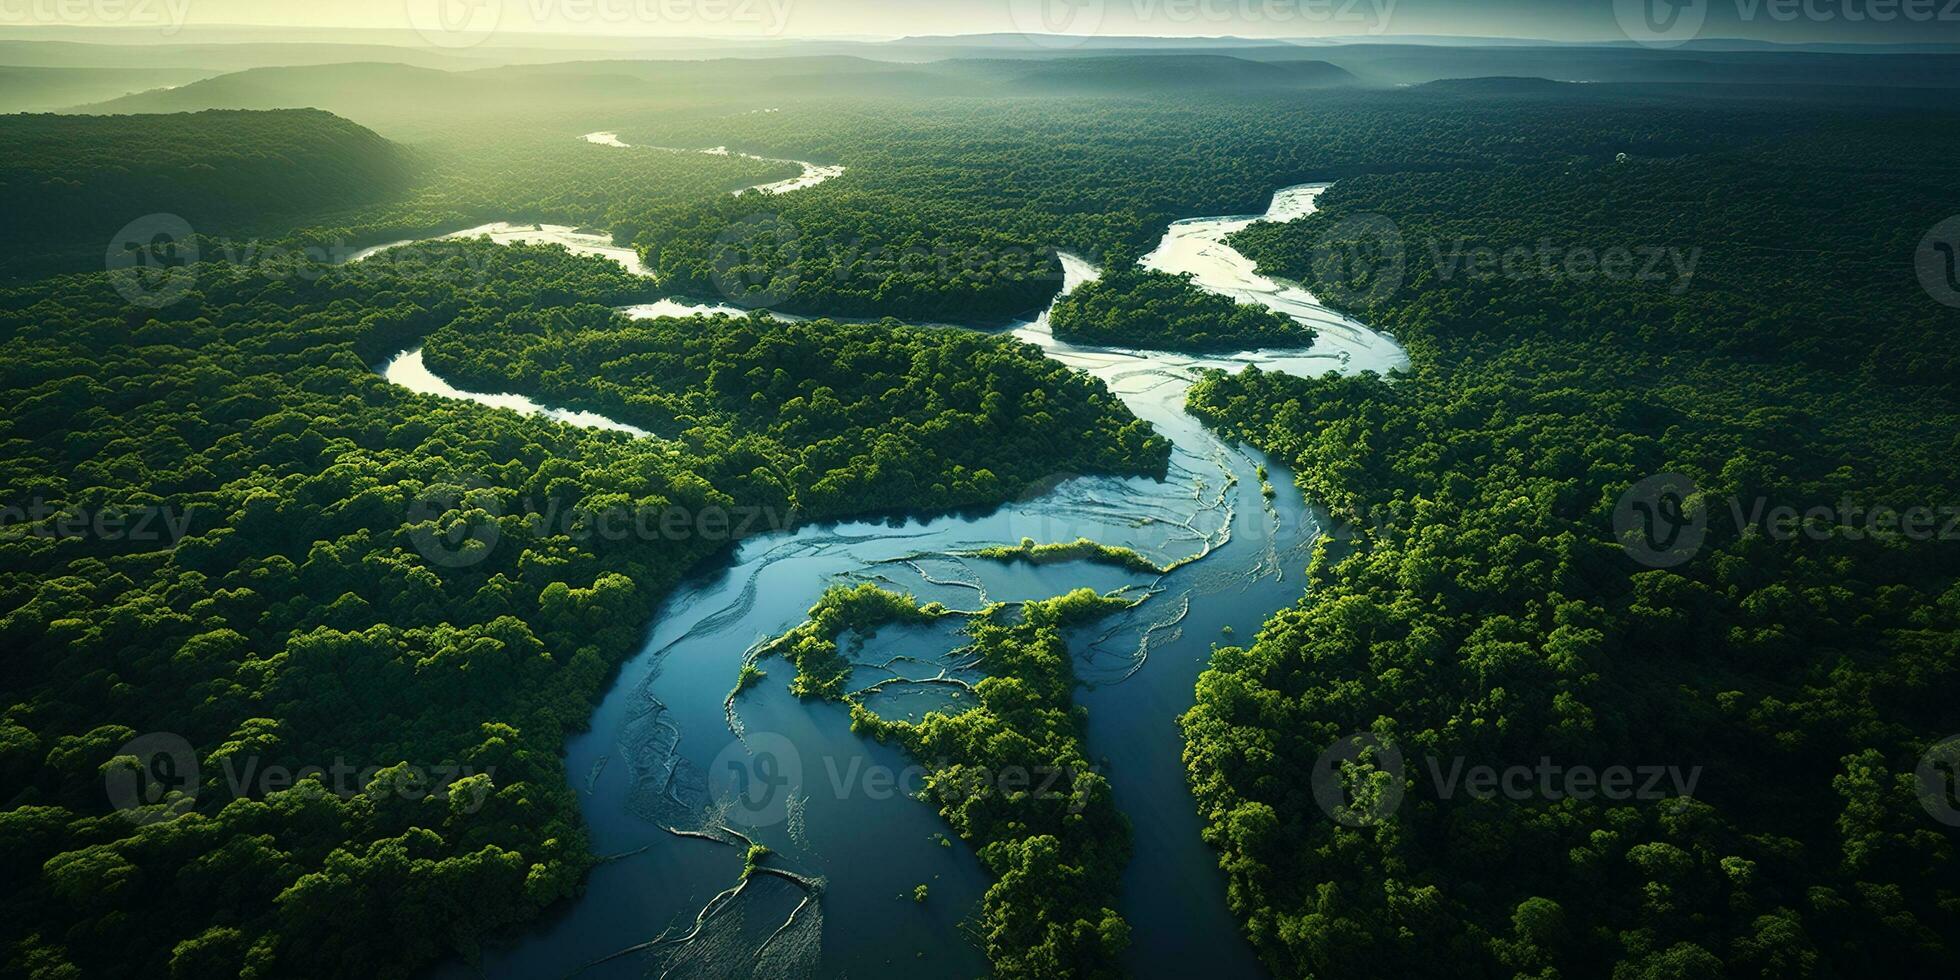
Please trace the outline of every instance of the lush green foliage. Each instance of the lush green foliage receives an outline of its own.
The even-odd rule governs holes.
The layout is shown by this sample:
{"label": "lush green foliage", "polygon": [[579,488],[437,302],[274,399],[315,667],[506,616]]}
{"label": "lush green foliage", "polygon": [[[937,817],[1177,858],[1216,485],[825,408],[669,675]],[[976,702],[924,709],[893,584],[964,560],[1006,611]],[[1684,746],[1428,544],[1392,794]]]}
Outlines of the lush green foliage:
{"label": "lush green foliage", "polygon": [[1237,303],[1231,298],[1199,289],[1186,277],[1141,269],[1123,269],[1081,285],[1056,303],[1049,319],[1056,338],[1083,344],[1200,352],[1310,346],[1315,332],[1288,316],[1260,306]]}
{"label": "lush green foliage", "polygon": [[0,140],[8,149],[0,164],[0,191],[9,203],[0,213],[0,233],[11,245],[0,262],[0,276],[13,277],[68,268],[103,268],[104,254],[121,228],[147,216],[171,215],[210,235],[222,230],[253,232],[296,222],[320,212],[384,199],[404,190],[410,182],[412,164],[400,150],[366,129],[315,109],[265,113],[215,110],[170,116],[0,115]]}
{"label": "lush green foliage", "polygon": [[411,146],[420,165],[410,185],[385,201],[313,215],[270,243],[274,247],[314,248],[327,256],[370,244],[454,231],[496,221],[567,224],[611,233],[621,242],[631,241],[648,214],[681,202],[717,198],[741,188],[794,176],[799,167],[739,157],[634,147],[622,149],[584,141],[583,130],[560,123],[499,126],[487,130],[452,126]]}
{"label": "lush green foliage", "polygon": [[1000,561],[1016,561],[1039,565],[1076,561],[1099,562],[1150,574],[1161,574],[1168,571],[1130,547],[1107,545],[1085,537],[1071,542],[1038,543],[1033,539],[1024,537],[1018,546],[995,546],[975,550],[972,554],[976,557]]}
{"label": "lush green foliage", "polygon": [[[209,240],[193,292],[162,311],[129,310],[96,275],[3,292],[5,499],[91,515],[139,505],[190,518],[182,542],[44,530],[0,539],[0,672],[9,701],[0,728],[9,974],[396,975],[507,933],[571,891],[590,860],[557,754],[669,585],[724,537],[609,538],[552,519],[569,511],[798,507],[806,516],[1002,500],[1038,474],[1160,470],[1165,447],[1095,386],[1010,343],[878,324],[626,321],[606,308],[675,288],[785,309],[974,322],[1037,309],[1059,287],[1058,247],[1123,264],[1179,217],[1258,211],[1276,186],[1342,177],[1321,219],[1245,232],[1242,249],[1331,296],[1368,294],[1314,269],[1315,247],[1351,215],[1391,215],[1405,244],[1401,290],[1354,310],[1409,341],[1419,368],[1407,379],[1216,378],[1193,393],[1195,410],[1294,463],[1310,494],[1361,525],[1358,540],[1323,552],[1306,605],[1282,614],[1250,649],[1222,651],[1189,721],[1193,778],[1253,937],[1279,975],[1598,972],[1935,973],[1951,961],[1953,834],[1918,813],[1910,769],[1925,742],[1953,731],[1955,558],[1930,542],[1746,536],[1714,506],[1710,545],[1687,566],[1643,572],[1613,546],[1607,512],[1632,479],[1677,468],[1720,498],[1942,506],[1955,480],[1953,313],[1924,299],[1904,258],[1951,206],[1953,117],[1652,98],[1594,85],[1504,100],[1447,91],[1113,100],[841,98],[791,87],[715,100],[701,73],[759,71],[737,62],[608,68],[692,85],[697,102],[644,106],[646,90],[532,74],[528,116],[509,115],[459,77],[425,105],[387,78],[350,107],[417,115],[411,156],[315,112],[61,123],[122,133],[128,157],[43,136],[6,141],[15,200],[79,200],[94,222],[64,268],[98,268],[107,236],[131,218],[176,208]],[[1062,626],[1115,601],[1080,593],[975,627],[989,669],[980,709],[910,724],[857,718],[935,765],[934,800],[997,876],[980,921],[1002,974],[1107,973],[1125,927],[1109,910],[1128,841],[1101,777],[1086,771]],[[1387,825],[1347,830],[1319,818],[1303,769],[1337,734],[1377,727],[1408,750],[1492,761],[1706,765],[1695,800],[1633,805],[1411,798]],[[503,219],[597,225],[645,252],[659,285],[553,250],[454,244],[336,272],[305,261],[287,273],[216,241],[252,235],[321,252]],[[1448,265],[1468,247],[1533,248],[1546,238],[1574,247],[1703,248],[1693,284],[1489,277]],[[677,438],[637,441],[403,393],[367,367],[421,339],[454,379],[600,410]],[[107,809],[102,786],[130,734],[181,731],[206,763],[188,814],[139,826]],[[472,765],[479,774],[418,800],[406,769],[372,773],[349,795],[256,786],[234,802],[222,764],[333,765]],[[724,193],[794,171],[744,158],[582,144],[586,129],[618,129],[630,143],[737,149],[848,165],[843,177],[782,197]],[[1012,767],[1061,773],[1066,800],[962,788]],[[51,186],[82,167],[89,196]],[[120,160],[156,160],[156,185]]]}
{"label": "lush green foliage", "polygon": [[720,199],[653,212],[633,239],[665,282],[685,292],[788,311],[973,323],[1004,319],[1035,310],[1059,288],[1061,275],[1051,251],[1069,249],[1114,266],[1143,253],[1180,217],[1262,212],[1275,188],[1371,171],[1491,166],[1494,161],[1553,161],[1601,149],[1670,153],[1694,141],[1740,139],[1779,123],[1765,118],[1723,130],[1708,124],[1714,108],[1634,104],[1581,94],[1523,107],[1420,93],[1324,93],[1308,101],[1253,92],[1234,99],[947,99],[770,97],[784,112],[666,112],[597,122],[639,145],[732,146],[749,152],[847,165],[844,175],[790,195]]}
{"label": "lush green foliage", "polygon": [[808,519],[997,502],[1056,472],[1161,473],[1168,460],[1169,444],[1128,413],[1101,382],[1046,358],[1032,345],[966,331],[827,321],[784,323],[763,317],[632,320],[599,306],[568,306],[499,317],[461,317],[431,336],[424,357],[440,375],[477,390],[516,390],[559,404],[590,408],[655,432],[675,434],[694,453],[723,460],[716,477],[744,497]]}
{"label": "lush green foliage", "polygon": [[1114,957],[1128,944],[1128,926],[1113,909],[1116,887],[1131,848],[1127,822],[1114,806],[1107,779],[1090,767],[1081,737],[1081,708],[1072,706],[1073,668],[1064,630],[1129,605],[1127,600],[1101,596],[1086,588],[1052,599],[1022,604],[1019,621],[1007,621],[999,608],[969,626],[986,678],[976,686],[980,705],[954,716],[934,711],[917,724],[879,719],[861,706],[853,706],[853,728],[899,743],[929,766],[926,794],[963,839],[975,846],[996,880],[984,898],[979,927],[995,975],[1014,978],[1119,976]]}
{"label": "lush green foliage", "polygon": [[11,278],[62,271],[100,270],[112,238],[129,223],[157,215],[182,219],[203,258],[261,265],[340,260],[363,246],[457,230],[496,221],[561,223],[613,231],[629,242],[649,213],[678,203],[723,197],[740,188],[793,176],[798,167],[734,156],[589,144],[564,123],[466,127],[451,123],[404,147],[342,119],[310,108],[259,112],[220,110],[152,116],[5,116],[0,125],[11,150],[0,164],[0,186],[16,204],[0,217],[0,232],[17,244],[0,263],[0,276]]}
{"label": "lush green foliage", "polygon": [[939,604],[919,605],[913,597],[884,590],[871,582],[854,587],[831,586],[810,609],[806,622],[773,641],[760,652],[762,656],[781,655],[798,670],[789,687],[796,696],[842,699],[853,667],[838,645],[838,637],[848,629],[868,636],[882,626],[900,623],[926,622],[948,613]]}
{"label": "lush green foliage", "polygon": [[[1238,909],[1263,957],[1280,976],[1404,976],[1449,967],[1470,976],[1945,975],[1960,931],[1954,830],[1922,810],[1913,770],[1923,750],[1960,727],[1950,692],[1960,680],[1960,558],[1949,541],[1864,529],[1869,508],[1950,507],[1959,478],[1955,313],[1919,291],[1907,258],[1922,232],[1950,212],[1955,153],[1953,117],[1813,112],[1797,135],[1677,160],[1578,159],[1558,166],[1349,179],[1323,198],[1324,213],[1283,227],[1254,226],[1234,242],[1273,272],[1298,278],[1411,343],[1418,367],[1404,379],[1217,375],[1192,391],[1192,410],[1293,463],[1308,494],[1354,525],[1351,538],[1319,549],[1303,604],[1274,618],[1251,647],[1219,650],[1185,722],[1191,776]],[[1441,764],[1701,767],[1692,793],[1623,800],[1442,793],[1427,760]],[[1673,470],[1699,485],[1708,541],[1685,565],[1647,569],[1615,541],[1614,504],[1636,480]],[[1318,808],[1305,769],[1325,749],[1357,730],[1399,746],[1406,799],[1382,819],[1343,826]],[[1547,243],[1569,248],[1702,248],[1694,279],[1471,273],[1456,258]],[[1381,292],[1380,235],[1346,238],[1366,213],[1394,220],[1406,261],[1404,285]],[[1769,534],[1757,505],[1830,508],[1802,534]],[[1398,776],[1368,761],[1345,773],[1355,800],[1378,799]],[[1736,130],[1752,130],[1761,116],[1737,109]],[[1330,250],[1362,261],[1315,262]]]}
{"label": "lush green foliage", "polygon": [[[51,509],[0,538],[0,636],[7,648],[0,782],[9,881],[4,939],[10,971],[98,975],[408,975],[448,951],[468,954],[572,892],[590,860],[557,750],[641,634],[657,597],[728,535],[598,534],[566,513],[705,511],[779,500],[760,455],[737,440],[687,445],[587,430],[402,391],[368,367],[442,325],[533,323],[540,305],[599,310],[646,287],[609,263],[556,250],[458,242],[290,277],[214,262],[181,271],[195,280],[183,299],[155,311],[128,308],[98,273],[0,293],[7,414],[0,479],[7,500]],[[997,401],[996,378],[1033,390],[1035,378],[984,368],[988,350],[1026,361],[1007,343],[874,326],[849,328],[867,346],[890,333],[933,369],[907,388],[921,402]],[[134,733],[178,732],[202,760],[194,798],[161,799],[152,823],[110,810],[104,774],[141,761],[116,757]],[[1048,402],[1092,433],[1143,432],[1114,404],[1081,387]],[[148,508],[181,523],[182,534],[62,531],[67,519]],[[346,764],[358,779],[319,774],[291,788],[250,779],[251,772]],[[445,795],[418,793],[409,768],[471,768]],[[1062,460],[1029,443],[1015,466],[1067,468],[1079,461],[1079,433]],[[812,445],[854,439],[842,416],[799,431]],[[787,389],[817,388],[801,371],[825,365],[790,356],[774,375]],[[922,471],[916,505],[953,474]],[[699,358],[701,378],[752,369]],[[675,399],[710,404],[715,388],[705,382]],[[973,356],[933,358],[933,337]]]}
{"label": "lush green foliage", "polygon": [[[1128,927],[1112,908],[1116,886],[1129,852],[1128,824],[1114,807],[1106,778],[1089,767],[1081,739],[1081,709],[1072,706],[1074,674],[1064,629],[1130,606],[1130,602],[1086,589],[1010,608],[998,605],[974,617],[967,628],[986,678],[974,686],[980,704],[953,715],[934,710],[918,723],[883,719],[853,700],[853,730],[900,744],[928,767],[925,792],[958,834],[975,847],[996,880],[984,898],[979,927],[995,975],[1007,978],[1118,976],[1114,958],[1128,943]],[[867,583],[853,588],[832,587],[812,610],[810,620],[771,644],[799,665],[795,691],[840,698],[851,666],[837,651],[836,637],[847,628],[866,632],[887,623],[933,619],[947,612]]]}

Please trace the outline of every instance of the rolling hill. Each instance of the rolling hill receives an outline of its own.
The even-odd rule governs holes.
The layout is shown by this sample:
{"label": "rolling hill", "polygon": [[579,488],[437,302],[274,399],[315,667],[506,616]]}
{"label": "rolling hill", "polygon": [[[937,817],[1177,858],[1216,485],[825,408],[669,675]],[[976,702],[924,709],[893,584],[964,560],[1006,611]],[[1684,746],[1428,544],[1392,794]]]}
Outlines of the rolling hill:
{"label": "rolling hill", "polygon": [[202,235],[245,235],[286,225],[307,215],[397,194],[413,170],[403,150],[367,129],[317,109],[263,112],[217,110],[185,115],[76,116],[20,115],[0,117],[0,142],[11,149],[0,169],[0,192],[12,203],[0,216],[0,235],[15,244],[0,268],[0,278],[18,278],[82,263],[97,265],[119,230],[144,217],[174,216]]}

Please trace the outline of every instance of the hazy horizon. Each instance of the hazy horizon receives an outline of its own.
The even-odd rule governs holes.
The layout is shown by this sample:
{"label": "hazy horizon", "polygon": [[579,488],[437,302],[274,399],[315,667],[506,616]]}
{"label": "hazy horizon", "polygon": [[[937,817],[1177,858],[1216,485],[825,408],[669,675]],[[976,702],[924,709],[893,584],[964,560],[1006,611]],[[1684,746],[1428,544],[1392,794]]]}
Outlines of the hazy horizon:
{"label": "hazy horizon", "polygon": [[721,41],[883,41],[921,37],[1017,34],[1062,45],[1083,37],[1360,41],[1414,38],[1581,43],[1752,41],[1784,43],[1960,43],[1960,11],[1949,15],[1942,0],[1602,0],[1578,5],[1540,0],[1494,0],[1471,7],[1442,0],[949,0],[931,4],[896,0],[354,0],[332,5],[286,0],[18,0],[0,6],[0,33],[22,40],[41,32],[120,40],[195,41],[200,36],[285,30],[319,41],[323,34],[407,33],[406,40],[448,47],[529,36],[594,42]]}

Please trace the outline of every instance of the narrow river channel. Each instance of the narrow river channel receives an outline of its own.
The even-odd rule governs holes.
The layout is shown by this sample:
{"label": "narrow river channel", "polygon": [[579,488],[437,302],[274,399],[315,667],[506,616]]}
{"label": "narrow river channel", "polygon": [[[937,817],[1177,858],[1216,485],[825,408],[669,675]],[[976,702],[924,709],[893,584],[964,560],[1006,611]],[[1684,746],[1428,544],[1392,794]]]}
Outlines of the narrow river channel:
{"label": "narrow river channel", "polygon": [[[1320,331],[1312,349],[1202,356],[1070,346],[1051,337],[1045,313],[1011,332],[1059,361],[1096,376],[1175,446],[1168,479],[1056,476],[1037,493],[984,515],[808,526],[746,539],[723,564],[694,576],[659,604],[644,649],[625,665],[584,733],[567,740],[566,761],[597,853],[608,856],[571,908],[481,965],[487,976],[734,976],[973,977],[988,969],[969,927],[989,877],[929,806],[911,798],[920,772],[904,754],[851,735],[845,708],[791,697],[781,661],[735,704],[738,738],[722,706],[746,650],[798,624],[827,585],[870,581],[966,610],[990,601],[1045,598],[1079,588],[1130,589],[1147,600],[1072,636],[1091,758],[1105,771],[1135,832],[1134,856],[1123,880],[1118,908],[1133,929],[1125,970],[1142,977],[1256,977],[1263,973],[1228,909],[1215,853],[1204,844],[1182,765],[1176,718],[1192,704],[1194,683],[1214,644],[1250,642],[1264,619],[1300,598],[1310,546],[1324,526],[1283,469],[1252,450],[1223,443],[1183,410],[1184,395],[1203,369],[1384,373],[1408,365],[1395,341],[1326,309],[1302,288],[1262,278],[1223,238],[1256,219],[1289,220],[1310,213],[1324,184],[1281,189],[1265,215],[1198,218],[1174,223],[1145,265],[1193,275],[1198,286],[1288,313]],[[962,643],[950,627],[885,629],[856,649],[857,685],[966,668],[945,658]],[[1165,565],[1196,558],[1159,577],[1092,564],[1006,565],[957,554],[1026,537],[1045,543],[1085,538],[1133,548]],[[669,832],[704,827],[711,814],[778,852],[781,864],[824,881],[819,899],[776,879],[716,902],[741,876],[742,849]],[[413,389],[608,428],[631,428],[591,413],[568,413],[516,396],[461,392],[429,373],[413,349],[382,368],[388,379]],[[554,241],[644,272],[632,252],[569,228],[499,225],[469,230],[508,241]],[[893,683],[869,704],[882,714],[910,717],[954,703],[950,687]],[[728,772],[781,780],[780,803],[753,812],[720,804]],[[636,316],[681,316],[717,309],[669,301],[628,310]],[[1065,292],[1097,274],[1089,262],[1064,254]],[[929,885],[929,901],[912,900],[918,884]],[[667,941],[607,960],[664,935]],[[589,140],[625,147],[610,133]],[[1274,492],[1262,493],[1261,465]]]}

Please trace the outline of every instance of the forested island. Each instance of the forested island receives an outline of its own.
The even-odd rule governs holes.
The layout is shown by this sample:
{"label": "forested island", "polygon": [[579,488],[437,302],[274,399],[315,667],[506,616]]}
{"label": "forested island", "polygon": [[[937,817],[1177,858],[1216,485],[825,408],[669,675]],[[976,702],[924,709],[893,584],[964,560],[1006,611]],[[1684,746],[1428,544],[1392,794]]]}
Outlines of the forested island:
{"label": "forested island", "polygon": [[[741,908],[759,936],[711,936],[680,973],[863,972],[1094,978],[1192,969],[1153,950],[1207,950],[1220,976],[1945,976],[1960,945],[1959,833],[1925,789],[1960,721],[1960,560],[1949,535],[1871,528],[1876,509],[1948,508],[1960,477],[1960,317],[1932,267],[1960,172],[1949,54],[1207,43],[1190,51],[1038,52],[913,39],[898,61],[849,54],[666,60],[416,61],[179,46],[95,58],[184,83],[58,114],[0,116],[4,418],[0,420],[1,844],[7,876],[4,973],[31,977],[512,975],[654,965],[632,955],[719,927],[714,889],[775,873],[864,922],[819,924],[815,948],[776,945],[806,919]],[[920,767],[920,791],[888,801],[936,827],[945,876],[876,895],[824,893],[822,819],[743,834],[708,797],[707,768],[745,755],[743,711],[813,740],[828,731]],[[1304,218],[1253,223],[1223,243],[1331,307],[1297,318],[1139,263],[1176,220],[1258,214],[1282,187],[1333,182]],[[1451,765],[1675,768],[1696,778],[1654,796],[1476,795],[1438,788]],[[1679,561],[1643,562],[1616,517],[1644,481],[1669,473],[1693,485],[1679,503],[1706,533]],[[409,390],[380,372],[410,351],[448,385],[606,417],[610,430]],[[1109,767],[1090,720],[1131,709],[1171,743],[1158,759]],[[656,685],[674,648],[729,726],[685,729]],[[592,808],[621,784],[668,807],[636,812],[632,847],[601,851]],[[1186,895],[1139,895],[1125,877],[1179,844],[1200,852]],[[1218,928],[1151,947],[1135,926],[1173,901],[1217,908]],[[664,918],[594,938],[590,907],[620,882]],[[1232,628],[1187,629],[1194,606],[1240,602],[1251,579],[1286,591]],[[1143,764],[1161,765],[1183,822],[1136,823]],[[1363,371],[1342,338],[1374,330],[1405,346],[1407,370]],[[1103,700],[1146,672],[1198,664],[1175,695]],[[908,715],[875,695],[902,684],[957,688],[962,698]],[[521,239],[542,224],[578,229],[632,262]],[[962,670],[917,671],[933,625],[950,632]],[[796,159],[844,170],[788,194],[761,189],[800,173]],[[1361,735],[1376,745],[1314,779],[1324,753]],[[1044,791],[987,782],[1006,769],[1056,774]],[[157,770],[155,735],[181,741],[186,770]],[[1064,252],[1102,271],[1064,295]],[[598,707],[617,694],[639,712],[615,730]],[[721,845],[728,868],[662,851]],[[714,305],[707,313],[635,312],[663,300]],[[143,60],[226,58],[210,70]],[[853,659],[880,630],[895,647]]]}
{"label": "forested island", "polygon": [[1050,315],[1054,336],[1074,342],[1099,345],[1156,348],[1185,351],[1234,351],[1273,347],[1309,347],[1315,332],[1286,315],[1195,288],[1183,277],[1140,269],[1122,269],[1080,286],[1057,302]]}
{"label": "forested island", "polygon": [[[158,970],[400,974],[449,950],[471,950],[573,893],[591,863],[556,749],[635,642],[652,598],[729,539],[725,535],[611,539],[548,520],[553,506],[694,513],[716,507],[804,507],[815,514],[1000,501],[1021,490],[1024,470],[1158,469],[1162,450],[1120,406],[1079,379],[1040,384],[1062,369],[1001,340],[972,335],[909,385],[923,401],[969,404],[977,424],[1032,428],[1017,455],[968,476],[952,458],[897,456],[920,475],[908,491],[883,481],[883,497],[827,495],[823,476],[758,436],[730,441],[710,427],[674,447],[403,393],[369,367],[422,335],[475,322],[508,330],[583,313],[603,323],[631,283],[615,264],[551,249],[455,242],[447,262],[359,264],[297,281],[216,262],[199,265],[194,294],[138,317],[102,273],[0,291],[9,356],[6,484],[35,490],[57,507],[43,525],[5,538],[9,710],[4,750],[12,805],[3,816],[17,891],[15,956],[113,973],[144,967],[122,944],[141,944]],[[221,761],[247,754],[266,767],[348,755],[470,765],[469,792],[407,800],[379,788],[344,799],[300,785],[225,804]],[[157,817],[138,822],[101,806],[103,771],[126,741],[143,731],[181,731],[207,763],[202,792],[156,800]],[[150,508],[182,519],[182,538],[103,540],[54,532],[60,516],[102,507]],[[841,461],[876,456],[895,434],[854,429],[846,402],[830,413],[796,413],[798,444],[837,445]],[[849,353],[911,368],[920,338],[900,326],[797,325],[813,345],[830,333],[858,340]],[[761,381],[824,392],[842,381],[805,356],[786,356]],[[737,343],[714,352],[690,346],[699,377],[752,375]],[[164,906],[151,905],[153,889],[170,881],[205,883]],[[732,396],[672,377],[692,402]],[[757,323],[723,321],[722,328],[758,343]]]}

